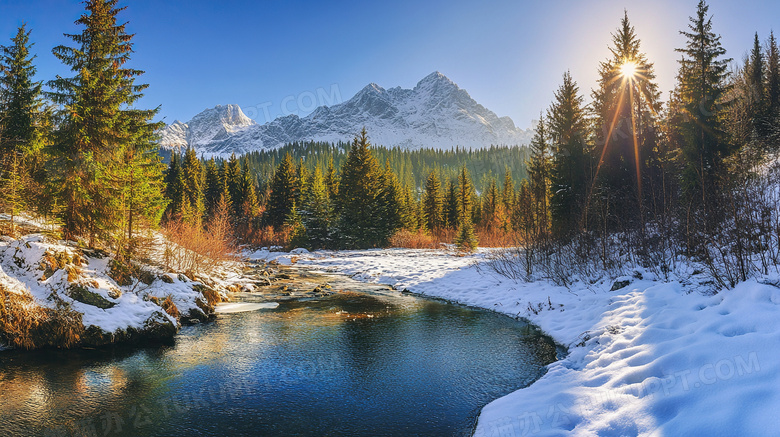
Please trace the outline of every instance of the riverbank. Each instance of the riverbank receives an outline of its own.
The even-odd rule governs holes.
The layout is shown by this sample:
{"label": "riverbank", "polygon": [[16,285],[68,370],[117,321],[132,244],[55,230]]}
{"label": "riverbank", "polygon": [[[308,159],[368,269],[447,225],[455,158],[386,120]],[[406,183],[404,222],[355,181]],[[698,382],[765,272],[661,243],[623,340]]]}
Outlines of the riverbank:
{"label": "riverbank", "polygon": [[249,254],[251,258],[303,265],[310,268],[337,271],[366,282],[379,283],[464,304],[486,308],[531,321],[569,350],[568,356],[548,366],[547,374],[530,386],[493,401],[482,409],[475,436],[559,435],[564,434],[613,436],[636,435],[765,435],[768,430],[780,428],[780,389],[780,357],[775,350],[780,340],[780,277],[768,277],[743,283],[714,295],[704,279],[692,271],[666,282],[639,268],[628,277],[605,278],[592,284],[576,283],[567,289],[546,282],[518,283],[485,270],[486,251],[463,257],[443,250],[380,250],[309,253],[301,250],[290,253],[259,251]]}
{"label": "riverbank", "polygon": [[[229,290],[241,281],[241,263],[226,264],[210,275],[174,272],[165,269],[150,259],[145,263],[138,261],[131,266],[123,265],[109,252],[81,247],[72,242],[58,241],[41,234],[34,233],[15,239],[4,237],[0,240],[0,329],[0,341],[4,346],[23,349],[92,347],[118,343],[169,342],[182,325],[211,320],[214,316],[214,306],[225,299]],[[156,241],[155,246],[161,251],[164,244]]]}

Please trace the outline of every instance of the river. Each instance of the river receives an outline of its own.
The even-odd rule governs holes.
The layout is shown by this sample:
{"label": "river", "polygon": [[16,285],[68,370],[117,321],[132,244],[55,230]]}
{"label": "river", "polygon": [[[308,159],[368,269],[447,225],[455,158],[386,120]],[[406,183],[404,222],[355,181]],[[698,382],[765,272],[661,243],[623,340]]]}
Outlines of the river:
{"label": "river", "polygon": [[398,292],[385,287],[362,284],[344,277],[315,271],[308,280],[332,285],[330,297],[273,296],[266,293],[238,293],[233,297],[241,303],[279,301],[279,307],[219,315],[214,322],[184,327],[171,344],[139,348],[117,347],[93,350],[0,352],[0,435],[102,436],[171,435],[204,436],[330,436],[439,436],[470,435],[482,405],[535,381],[560,352],[553,341],[526,323],[492,312]]}

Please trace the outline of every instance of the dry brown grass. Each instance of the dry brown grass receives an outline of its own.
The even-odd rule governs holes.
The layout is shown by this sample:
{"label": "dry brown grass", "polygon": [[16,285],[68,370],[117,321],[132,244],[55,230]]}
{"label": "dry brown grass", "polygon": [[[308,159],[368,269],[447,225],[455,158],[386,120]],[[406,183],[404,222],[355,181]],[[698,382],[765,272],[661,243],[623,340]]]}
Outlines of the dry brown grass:
{"label": "dry brown grass", "polygon": [[180,318],[180,313],[177,307],[173,301],[171,295],[168,295],[165,300],[160,303],[160,305],[164,311],[177,320]]}
{"label": "dry brown grass", "polygon": [[33,349],[45,347],[56,347],[69,348],[78,345],[84,333],[81,314],[72,310],[68,305],[62,304],[55,309],[45,308],[37,304],[29,294],[21,294],[10,292],[0,285],[0,337],[11,346],[24,349]]}

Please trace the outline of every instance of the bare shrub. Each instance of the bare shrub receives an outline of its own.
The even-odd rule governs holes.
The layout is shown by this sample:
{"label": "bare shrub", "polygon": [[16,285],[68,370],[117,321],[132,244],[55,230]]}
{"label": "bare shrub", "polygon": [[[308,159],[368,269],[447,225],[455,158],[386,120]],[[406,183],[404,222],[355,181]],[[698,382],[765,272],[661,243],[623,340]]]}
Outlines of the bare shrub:
{"label": "bare shrub", "polygon": [[168,270],[190,272],[196,274],[209,274],[225,262],[234,259],[235,246],[230,237],[228,221],[218,215],[208,223],[205,229],[198,225],[193,225],[180,220],[169,222],[164,230],[164,234],[167,238],[164,246],[163,261],[165,266]]}

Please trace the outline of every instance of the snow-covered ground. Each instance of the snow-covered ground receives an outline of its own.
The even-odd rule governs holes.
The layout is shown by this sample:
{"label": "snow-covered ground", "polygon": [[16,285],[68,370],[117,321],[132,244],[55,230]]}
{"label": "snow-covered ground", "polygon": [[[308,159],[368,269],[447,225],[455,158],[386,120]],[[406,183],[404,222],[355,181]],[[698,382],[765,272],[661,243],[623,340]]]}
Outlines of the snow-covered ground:
{"label": "snow-covered ground", "polygon": [[487,262],[485,251],[464,257],[440,250],[391,249],[362,251],[285,253],[262,251],[251,253],[250,257],[288,263],[292,261],[319,269],[340,271],[363,281],[388,284],[399,288],[529,319],[569,350],[568,356],[548,366],[548,372],[535,383],[486,405],[481,413],[475,436],[569,435],[632,436],[696,435],[707,436],[754,436],[777,435],[780,431],[780,291],[778,278],[744,282],[733,289],[703,296],[701,287],[688,286],[689,281],[662,281],[639,269],[626,287],[610,292],[614,281],[604,280],[595,284],[576,283],[569,289],[544,282],[526,283],[512,281],[475,266]]}

